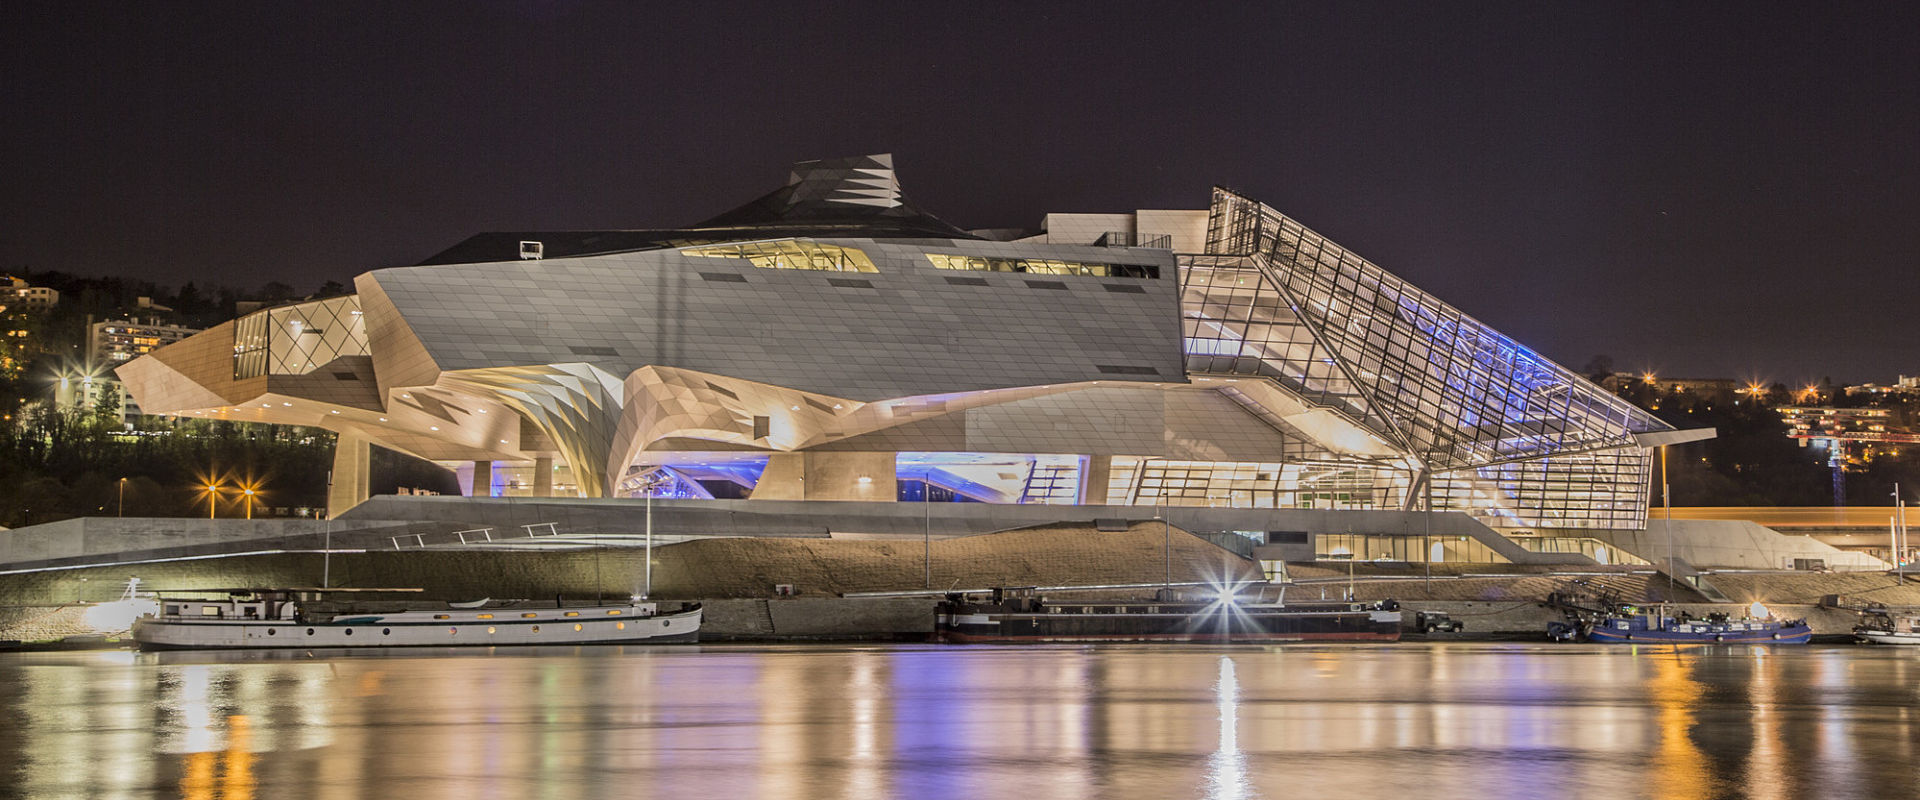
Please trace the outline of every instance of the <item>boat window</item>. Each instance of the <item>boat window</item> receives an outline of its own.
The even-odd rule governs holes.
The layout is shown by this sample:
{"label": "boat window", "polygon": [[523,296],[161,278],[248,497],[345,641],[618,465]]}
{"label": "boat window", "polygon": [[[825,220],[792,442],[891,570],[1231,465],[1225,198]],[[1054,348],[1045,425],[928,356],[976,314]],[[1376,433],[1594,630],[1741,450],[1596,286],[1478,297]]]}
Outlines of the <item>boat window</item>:
{"label": "boat window", "polygon": [[347,637],[353,635],[353,630],[350,628],[345,629],[344,633]]}
{"label": "boat window", "polygon": [[493,619],[494,615],[490,613],[485,614],[479,614],[475,618],[484,620]]}
{"label": "boat window", "polygon": [[1615,624],[1616,629],[1624,630],[1628,628],[1628,623],[1623,620],[1621,621],[1616,621]]}
{"label": "boat window", "polygon": [[450,619],[450,615],[442,614],[435,614],[433,619],[440,620],[445,620]]}
{"label": "boat window", "polygon": [[273,636],[277,633],[276,629],[270,628],[266,631],[269,636]]}
{"label": "boat window", "polygon": [[579,615],[578,612],[572,611],[564,612],[564,616],[569,617],[576,617]]}
{"label": "boat window", "polygon": [[487,634],[493,634],[497,631],[494,626],[487,626]]}
{"label": "boat window", "polygon": [[537,614],[533,612],[527,612],[520,615],[524,618],[533,618],[537,616]]}
{"label": "boat window", "polygon": [[221,610],[219,606],[209,605],[202,606],[201,613],[204,616],[220,616]]}
{"label": "boat window", "polygon": [[623,613],[621,609],[612,609],[607,612],[608,615],[619,615]]}
{"label": "boat window", "polygon": [[165,605],[165,614],[171,615],[175,615],[179,614],[179,606],[171,604]]}
{"label": "boat window", "polygon": [[242,608],[245,618],[258,618],[260,609],[256,606],[246,606]]}
{"label": "boat window", "polygon": [[383,636],[391,634],[391,628],[382,628],[382,634]]}
{"label": "boat window", "polygon": [[616,622],[616,630],[625,630],[626,626],[623,620],[619,622]]}
{"label": "boat window", "polygon": [[581,631],[584,627],[580,624],[576,623],[574,626],[574,630],[577,632]]}
{"label": "boat window", "polygon": [[309,627],[306,631],[306,635],[311,636],[315,634],[315,629]]}
{"label": "boat window", "polygon": [[449,632],[450,635],[457,635],[457,627],[450,627]]}
{"label": "boat window", "polygon": [[534,625],[530,627],[532,633],[537,634],[541,631],[538,625]]}

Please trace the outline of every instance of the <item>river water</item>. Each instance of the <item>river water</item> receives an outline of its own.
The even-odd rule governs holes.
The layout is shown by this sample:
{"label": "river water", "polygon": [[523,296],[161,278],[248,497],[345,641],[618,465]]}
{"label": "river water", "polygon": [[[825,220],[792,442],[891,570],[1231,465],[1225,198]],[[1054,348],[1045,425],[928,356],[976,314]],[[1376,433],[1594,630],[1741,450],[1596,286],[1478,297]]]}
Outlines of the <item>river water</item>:
{"label": "river water", "polygon": [[1920,649],[1853,647],[1702,648],[1455,643],[1312,647],[1056,646],[709,646],[528,650],[214,654],[52,653],[0,655],[0,796],[36,798],[502,798],[1111,798],[1864,798],[1920,797]]}

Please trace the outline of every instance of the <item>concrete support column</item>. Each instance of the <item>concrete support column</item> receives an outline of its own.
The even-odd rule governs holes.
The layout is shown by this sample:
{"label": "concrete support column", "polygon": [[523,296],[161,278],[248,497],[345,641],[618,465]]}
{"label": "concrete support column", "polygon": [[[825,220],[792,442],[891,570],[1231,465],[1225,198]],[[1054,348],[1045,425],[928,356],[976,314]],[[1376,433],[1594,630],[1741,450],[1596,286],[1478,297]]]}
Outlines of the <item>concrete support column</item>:
{"label": "concrete support column", "polygon": [[769,456],[769,462],[748,498],[754,500],[805,500],[805,453],[774,453]]}
{"label": "concrete support column", "polygon": [[808,452],[806,456],[806,499],[882,502],[895,502],[898,498],[896,479],[896,454],[892,452]]}
{"label": "concrete support column", "polygon": [[898,496],[895,467],[896,454],[891,452],[804,452],[806,453],[774,453],[750,497],[756,500],[835,500],[885,502],[897,501]]}
{"label": "concrete support column", "polygon": [[1112,455],[1094,455],[1088,457],[1083,463],[1080,485],[1080,501],[1082,505],[1105,505],[1108,501],[1108,486],[1111,475]]}
{"label": "concrete support column", "polygon": [[333,517],[368,499],[370,495],[369,480],[371,444],[368,439],[354,433],[340,433],[337,437],[328,495],[328,517]]}
{"label": "concrete support column", "polygon": [[492,497],[493,462],[489,460],[475,460],[472,465],[471,480],[468,495],[474,497]]}
{"label": "concrete support column", "polygon": [[553,459],[549,457],[536,457],[534,464],[533,487],[533,497],[553,497]]}

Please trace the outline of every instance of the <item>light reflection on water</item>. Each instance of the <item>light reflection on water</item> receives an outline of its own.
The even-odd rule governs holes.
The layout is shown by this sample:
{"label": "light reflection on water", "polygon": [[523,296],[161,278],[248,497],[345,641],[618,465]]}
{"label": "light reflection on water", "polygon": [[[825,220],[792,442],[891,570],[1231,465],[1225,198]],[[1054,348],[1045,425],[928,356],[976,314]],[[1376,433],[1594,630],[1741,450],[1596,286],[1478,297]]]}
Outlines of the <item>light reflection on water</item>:
{"label": "light reflection on water", "polygon": [[1384,647],[689,647],[322,654],[12,654],[0,656],[0,797],[213,798],[569,798],[607,796],[1077,799],[1111,797],[1447,797],[1870,798],[1920,796],[1920,648],[1665,648],[1451,644]]}

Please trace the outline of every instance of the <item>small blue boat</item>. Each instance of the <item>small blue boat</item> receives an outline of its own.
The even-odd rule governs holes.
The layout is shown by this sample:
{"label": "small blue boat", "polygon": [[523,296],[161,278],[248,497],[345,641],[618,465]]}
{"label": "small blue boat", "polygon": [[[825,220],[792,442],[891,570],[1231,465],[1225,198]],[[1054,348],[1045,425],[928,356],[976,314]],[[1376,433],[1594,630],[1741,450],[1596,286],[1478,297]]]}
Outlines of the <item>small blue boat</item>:
{"label": "small blue boat", "polygon": [[1704,619],[1668,615],[1663,609],[1652,612],[1622,605],[1613,613],[1600,617],[1585,627],[1585,637],[1589,642],[1647,644],[1808,644],[1813,633],[1805,620],[1780,620],[1769,617],[1734,620],[1721,613],[1710,614]]}

